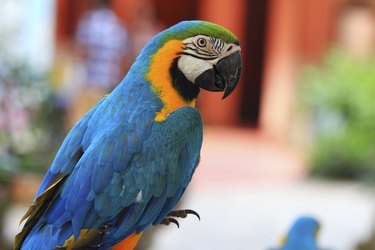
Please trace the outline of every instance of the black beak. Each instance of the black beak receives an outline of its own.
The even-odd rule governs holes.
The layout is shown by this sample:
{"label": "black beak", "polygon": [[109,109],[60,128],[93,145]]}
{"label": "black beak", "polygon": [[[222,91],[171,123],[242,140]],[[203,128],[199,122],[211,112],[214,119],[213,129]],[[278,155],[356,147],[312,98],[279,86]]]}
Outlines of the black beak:
{"label": "black beak", "polygon": [[236,87],[240,78],[242,69],[242,60],[241,56],[240,51],[236,51],[228,56],[219,60],[213,68],[208,70],[204,72],[195,79],[195,84],[202,88],[206,90],[215,92],[224,91],[223,99],[230,95]]}

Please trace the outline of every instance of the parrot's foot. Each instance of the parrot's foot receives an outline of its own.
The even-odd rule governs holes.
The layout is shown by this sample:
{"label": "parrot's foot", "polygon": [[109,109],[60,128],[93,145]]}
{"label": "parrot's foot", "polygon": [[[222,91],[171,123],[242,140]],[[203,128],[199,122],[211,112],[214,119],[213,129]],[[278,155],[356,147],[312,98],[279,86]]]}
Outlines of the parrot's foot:
{"label": "parrot's foot", "polygon": [[200,216],[196,211],[188,209],[184,209],[186,210],[178,210],[172,211],[166,216],[169,217],[186,218],[188,214],[192,214],[195,215],[200,221]]}
{"label": "parrot's foot", "polygon": [[172,223],[176,224],[179,229],[179,224],[177,220],[173,218],[167,217],[165,218],[159,223],[165,225],[170,225],[170,223]]}
{"label": "parrot's foot", "polygon": [[172,223],[176,224],[179,229],[179,224],[177,220],[172,217],[179,218],[186,218],[188,214],[192,214],[198,217],[199,221],[200,219],[200,217],[198,213],[193,210],[187,209],[185,210],[178,210],[172,211],[162,220],[160,224],[166,225],[170,225],[170,223]]}

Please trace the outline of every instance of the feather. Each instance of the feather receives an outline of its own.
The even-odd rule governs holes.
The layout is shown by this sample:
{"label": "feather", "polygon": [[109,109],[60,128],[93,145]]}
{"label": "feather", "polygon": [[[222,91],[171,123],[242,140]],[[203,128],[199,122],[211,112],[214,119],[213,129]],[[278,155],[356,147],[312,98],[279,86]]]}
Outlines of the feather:
{"label": "feather", "polygon": [[79,234],[80,235],[76,240],[73,235],[70,237],[65,241],[63,246],[59,246],[54,249],[59,250],[72,250],[97,249],[101,247],[103,240],[104,235],[107,229],[105,226],[102,227],[98,229],[82,229]]}
{"label": "feather", "polygon": [[20,233],[16,235],[14,247],[16,250],[20,249],[22,243],[26,236],[37,222],[44,212],[48,207],[51,201],[55,196],[58,189],[64,182],[67,176],[64,176],[57,181],[48,188],[35,200],[33,204],[22,218],[21,222],[27,218],[29,218]]}

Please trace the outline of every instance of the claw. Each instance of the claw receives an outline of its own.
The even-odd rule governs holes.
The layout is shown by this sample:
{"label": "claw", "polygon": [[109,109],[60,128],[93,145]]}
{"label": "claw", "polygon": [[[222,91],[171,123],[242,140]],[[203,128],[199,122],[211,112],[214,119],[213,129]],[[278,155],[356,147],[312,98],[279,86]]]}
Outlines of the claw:
{"label": "claw", "polygon": [[188,209],[186,210],[185,210],[187,214],[192,214],[196,216],[199,220],[201,220],[200,216],[197,212],[193,210]]}
{"label": "claw", "polygon": [[194,210],[186,209],[184,210],[179,210],[171,211],[168,215],[168,216],[182,218],[186,218],[188,214],[192,214],[196,216],[199,220],[201,220],[200,215],[196,212]]}
{"label": "claw", "polygon": [[176,226],[179,228],[179,224],[177,220],[173,218],[167,217],[163,219],[160,223],[160,224],[169,225],[171,224],[169,223],[173,223],[177,225]]}

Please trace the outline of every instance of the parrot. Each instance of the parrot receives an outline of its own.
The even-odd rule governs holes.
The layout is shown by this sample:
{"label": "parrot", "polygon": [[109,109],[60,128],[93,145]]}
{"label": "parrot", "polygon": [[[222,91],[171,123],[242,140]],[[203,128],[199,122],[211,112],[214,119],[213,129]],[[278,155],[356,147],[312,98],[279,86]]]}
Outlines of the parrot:
{"label": "parrot", "polygon": [[314,218],[309,216],[303,216],[296,219],[291,228],[287,236],[283,240],[283,246],[279,248],[272,250],[323,250],[320,248],[318,248],[316,241],[316,237],[319,230],[320,226],[319,222]]}
{"label": "parrot", "polygon": [[202,118],[196,106],[196,101],[201,89],[212,92],[223,92],[222,100],[230,95],[239,83],[242,69],[241,47],[238,38],[228,29],[210,22],[198,20],[180,22],[155,35],[145,46],[137,57],[122,81],[79,120],[68,133],[44,177],[31,206],[21,220],[26,222],[21,231],[15,238],[14,248],[31,250],[58,249],[108,249],[122,241],[128,242],[126,250],[134,248],[145,229],[153,225],[176,223],[178,218],[184,218],[189,214],[200,215],[193,210],[173,210],[185,191],[199,163],[203,134]]}

